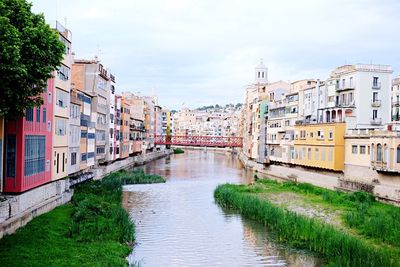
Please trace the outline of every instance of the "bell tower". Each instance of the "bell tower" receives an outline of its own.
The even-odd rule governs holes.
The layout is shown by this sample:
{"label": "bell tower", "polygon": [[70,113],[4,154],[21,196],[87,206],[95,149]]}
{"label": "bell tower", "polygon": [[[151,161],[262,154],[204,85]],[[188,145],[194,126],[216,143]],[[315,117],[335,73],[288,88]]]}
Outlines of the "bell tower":
{"label": "bell tower", "polygon": [[261,58],[260,63],[255,69],[255,82],[257,83],[264,84],[268,83],[268,71],[267,67],[263,64],[263,60]]}

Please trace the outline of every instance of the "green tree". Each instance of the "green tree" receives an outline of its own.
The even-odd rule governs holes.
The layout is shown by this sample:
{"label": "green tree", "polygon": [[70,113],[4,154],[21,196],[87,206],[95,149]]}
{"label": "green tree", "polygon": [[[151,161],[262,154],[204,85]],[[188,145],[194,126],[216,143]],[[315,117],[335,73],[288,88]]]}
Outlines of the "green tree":
{"label": "green tree", "polygon": [[0,0],[0,115],[9,116],[17,116],[23,114],[26,108],[38,106],[42,103],[41,94],[46,86],[48,79],[52,77],[52,73],[61,63],[65,49],[64,44],[60,41],[57,33],[46,24],[43,14],[35,14],[31,12],[31,6],[33,5],[25,0]]}

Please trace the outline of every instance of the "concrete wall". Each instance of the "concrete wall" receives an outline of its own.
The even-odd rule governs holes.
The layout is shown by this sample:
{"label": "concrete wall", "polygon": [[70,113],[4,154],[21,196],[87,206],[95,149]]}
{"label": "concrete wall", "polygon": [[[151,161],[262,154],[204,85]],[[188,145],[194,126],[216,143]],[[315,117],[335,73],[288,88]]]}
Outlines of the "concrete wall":
{"label": "concrete wall", "polygon": [[31,190],[20,195],[7,198],[5,201],[0,202],[0,239],[4,235],[13,233],[20,227],[24,226],[33,218],[49,211],[60,205],[64,204],[70,201],[73,193],[72,189],[69,188],[69,179],[65,180],[59,180]]}
{"label": "concrete wall", "polygon": [[[64,179],[49,183],[16,196],[0,196],[0,239],[5,235],[14,233],[18,228],[24,226],[31,220],[36,217],[70,201],[73,194],[73,190],[70,186],[70,179]],[[106,166],[101,166],[95,169],[91,169],[94,175],[94,179],[100,179],[109,173],[115,171],[145,164],[156,159],[164,157],[172,153],[169,149],[164,151],[158,151],[142,156],[130,157],[124,160],[118,161],[115,162]]]}

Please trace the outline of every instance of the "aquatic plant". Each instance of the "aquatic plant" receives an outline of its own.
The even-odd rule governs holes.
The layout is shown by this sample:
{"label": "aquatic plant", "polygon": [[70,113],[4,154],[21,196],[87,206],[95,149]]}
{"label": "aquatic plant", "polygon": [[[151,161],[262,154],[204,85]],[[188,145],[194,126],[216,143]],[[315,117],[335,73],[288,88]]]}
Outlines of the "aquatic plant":
{"label": "aquatic plant", "polygon": [[173,153],[176,154],[180,154],[184,153],[184,150],[180,148],[175,148],[174,150],[173,148]]}
{"label": "aquatic plant", "polygon": [[[278,241],[285,242],[296,247],[309,249],[322,255],[328,259],[333,265],[344,266],[400,266],[400,259],[398,254],[391,250],[374,246],[351,235],[345,233],[327,224],[325,224],[315,219],[305,217],[276,206],[267,200],[259,198],[253,194],[244,192],[247,186],[226,184],[218,186],[214,193],[215,199],[221,206],[234,209],[246,217],[259,221],[275,233]],[[318,188],[313,188],[308,185],[304,185],[297,190],[309,191],[318,190]]]}

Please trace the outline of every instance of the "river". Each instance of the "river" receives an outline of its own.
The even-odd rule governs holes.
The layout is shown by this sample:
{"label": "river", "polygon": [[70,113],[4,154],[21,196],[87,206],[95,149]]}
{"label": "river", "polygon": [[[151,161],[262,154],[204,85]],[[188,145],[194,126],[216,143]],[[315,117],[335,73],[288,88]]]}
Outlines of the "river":
{"label": "river", "polygon": [[250,183],[253,175],[250,171],[244,169],[236,156],[219,152],[203,151],[187,151],[183,154],[176,155],[152,162],[144,167],[146,172],[159,174],[167,178],[167,182],[163,184],[141,185],[132,185],[124,187],[124,204],[136,225],[136,244],[132,253],[128,258],[129,262],[138,264],[142,266],[300,266],[322,266],[322,261],[307,251],[293,250],[275,242],[263,225],[251,220],[244,219],[235,212],[225,211],[214,202],[213,191],[218,184],[227,183]]}

